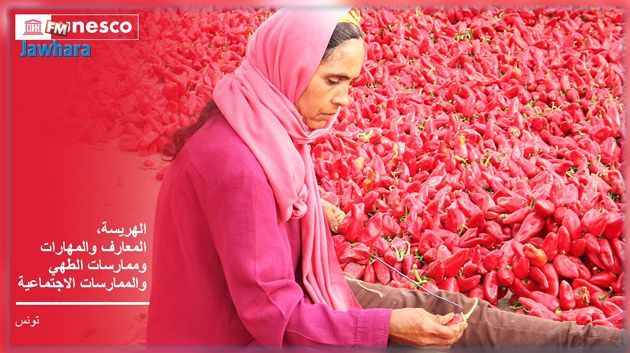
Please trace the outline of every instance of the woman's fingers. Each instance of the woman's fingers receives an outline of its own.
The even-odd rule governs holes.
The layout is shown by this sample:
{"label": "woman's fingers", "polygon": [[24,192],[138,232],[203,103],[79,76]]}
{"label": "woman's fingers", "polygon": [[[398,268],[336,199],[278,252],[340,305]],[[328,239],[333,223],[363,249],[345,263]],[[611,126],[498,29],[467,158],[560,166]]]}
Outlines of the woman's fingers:
{"label": "woman's fingers", "polygon": [[467,322],[460,322],[460,323],[447,326],[445,324],[449,322],[455,314],[451,313],[446,315],[435,315],[435,325],[432,327],[434,331],[433,332],[435,336],[446,340],[454,339],[458,339],[462,335],[464,330],[467,326]]}
{"label": "woman's fingers", "polygon": [[448,326],[444,325],[453,318],[454,314],[442,315],[440,316],[429,313],[424,309],[408,308],[394,310],[390,324],[390,336],[394,341],[419,346],[450,346],[459,340],[467,326],[467,322],[462,322]]}
{"label": "woman's fingers", "polygon": [[435,315],[435,317],[438,323],[442,324],[440,325],[445,325],[454,318],[454,313],[448,313],[450,314],[442,315]]}
{"label": "woman's fingers", "polygon": [[322,199],[322,206],[324,213],[324,215],[331,231],[336,233],[338,229],[339,223],[340,225],[346,215],[343,211],[334,205]]}
{"label": "woman's fingers", "polygon": [[335,208],[335,214],[334,218],[336,219],[338,223],[341,223],[345,217],[346,215],[343,211],[336,207]]}

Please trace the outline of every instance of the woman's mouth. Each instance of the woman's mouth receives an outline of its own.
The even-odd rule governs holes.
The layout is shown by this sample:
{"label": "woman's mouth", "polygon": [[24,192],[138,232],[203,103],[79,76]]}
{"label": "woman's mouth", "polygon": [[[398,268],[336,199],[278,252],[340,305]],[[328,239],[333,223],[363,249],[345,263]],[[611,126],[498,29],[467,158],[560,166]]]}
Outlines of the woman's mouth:
{"label": "woman's mouth", "polygon": [[335,114],[334,113],[332,114],[327,114],[323,113],[318,115],[321,117],[323,117],[323,119],[327,121],[332,119],[333,118]]}

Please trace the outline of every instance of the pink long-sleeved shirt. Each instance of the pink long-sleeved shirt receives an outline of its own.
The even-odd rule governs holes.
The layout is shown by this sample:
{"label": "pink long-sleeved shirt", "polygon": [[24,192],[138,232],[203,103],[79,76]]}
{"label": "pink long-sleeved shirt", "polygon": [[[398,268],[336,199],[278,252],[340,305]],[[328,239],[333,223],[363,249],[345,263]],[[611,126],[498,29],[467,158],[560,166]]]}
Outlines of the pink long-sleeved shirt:
{"label": "pink long-sleeved shirt", "polygon": [[168,170],[160,190],[156,212],[152,274],[152,288],[148,318],[147,344],[152,345],[201,345],[224,346],[262,345],[269,346],[296,345],[383,346],[387,344],[391,309],[355,309],[345,312],[335,311],[323,304],[313,304],[302,290],[300,268],[300,232],[299,219],[278,224],[273,193],[262,168],[251,151],[221,115],[217,115],[190,138]]}

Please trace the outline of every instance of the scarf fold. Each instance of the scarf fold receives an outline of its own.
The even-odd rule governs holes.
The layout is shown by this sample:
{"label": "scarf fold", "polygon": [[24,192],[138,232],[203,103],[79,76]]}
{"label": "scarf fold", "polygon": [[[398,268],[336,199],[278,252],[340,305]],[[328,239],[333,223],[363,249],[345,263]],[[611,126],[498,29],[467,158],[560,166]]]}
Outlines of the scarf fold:
{"label": "scarf fold", "polygon": [[295,104],[317,69],[337,22],[349,9],[281,9],[263,23],[249,39],[244,60],[232,75],[227,75],[218,82],[213,93],[213,99],[229,123],[252,151],[261,165],[273,190],[279,223],[285,222],[292,218],[299,218],[301,226],[301,249],[303,284],[312,302],[326,304],[336,310],[345,310],[360,307],[342,275],[322,209],[314,167],[310,151],[310,143],[330,130],[339,112],[321,129],[311,131],[306,125]]}

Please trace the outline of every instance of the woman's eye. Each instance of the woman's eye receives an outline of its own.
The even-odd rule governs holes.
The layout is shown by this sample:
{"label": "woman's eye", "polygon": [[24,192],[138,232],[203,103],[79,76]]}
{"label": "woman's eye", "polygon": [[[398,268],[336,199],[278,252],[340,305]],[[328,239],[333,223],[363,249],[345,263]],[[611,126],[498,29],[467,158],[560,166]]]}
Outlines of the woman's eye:
{"label": "woman's eye", "polygon": [[339,84],[339,81],[338,80],[328,79],[327,80],[328,84],[333,85]]}

